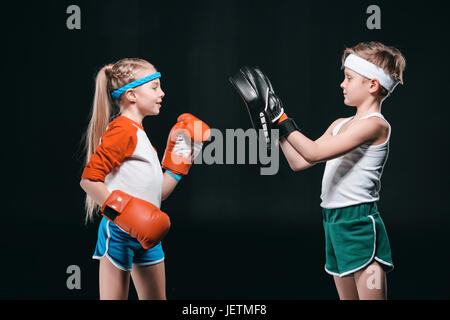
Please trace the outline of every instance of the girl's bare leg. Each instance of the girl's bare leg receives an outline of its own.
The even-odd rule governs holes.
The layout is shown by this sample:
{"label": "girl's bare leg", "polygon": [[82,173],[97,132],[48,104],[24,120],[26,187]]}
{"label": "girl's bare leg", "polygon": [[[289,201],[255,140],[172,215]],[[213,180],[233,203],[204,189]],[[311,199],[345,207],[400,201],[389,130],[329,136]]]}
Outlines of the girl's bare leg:
{"label": "girl's bare leg", "polygon": [[139,300],[166,300],[166,289],[165,270],[165,266],[164,261],[157,264],[148,266],[137,266],[133,265],[131,274],[138,296]]}
{"label": "girl's bare leg", "polygon": [[107,257],[100,258],[99,277],[100,300],[124,300],[128,299],[129,286],[130,280],[130,276],[129,272],[121,270],[112,264]]}

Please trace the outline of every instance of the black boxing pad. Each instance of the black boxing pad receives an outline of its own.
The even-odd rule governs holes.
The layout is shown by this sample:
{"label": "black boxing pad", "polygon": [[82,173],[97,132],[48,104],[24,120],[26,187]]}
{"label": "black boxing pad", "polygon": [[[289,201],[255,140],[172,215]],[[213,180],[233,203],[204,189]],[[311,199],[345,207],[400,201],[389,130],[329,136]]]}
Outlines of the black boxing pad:
{"label": "black boxing pad", "polygon": [[229,77],[229,81],[241,97],[249,114],[252,125],[256,131],[259,139],[259,130],[262,129],[264,133],[265,141],[269,150],[271,145],[271,135],[272,121],[269,115],[265,110],[268,102],[269,92],[272,92],[272,85],[266,76],[257,68],[252,68],[244,66],[233,76]]}

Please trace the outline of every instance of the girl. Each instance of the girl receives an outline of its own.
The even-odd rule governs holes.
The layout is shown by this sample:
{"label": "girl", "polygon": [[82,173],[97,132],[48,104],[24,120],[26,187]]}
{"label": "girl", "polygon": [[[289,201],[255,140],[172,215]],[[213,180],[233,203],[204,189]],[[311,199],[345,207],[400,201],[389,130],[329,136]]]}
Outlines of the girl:
{"label": "girl", "polygon": [[[376,42],[360,43],[343,51],[342,62],[345,78],[340,85],[343,90],[345,104],[356,108],[355,116],[335,120],[318,140],[312,141],[295,129],[289,130],[286,136],[280,139],[281,148],[293,171],[304,170],[318,163],[327,161],[322,183],[321,204],[325,232],[326,272],[333,276],[340,299],[387,299],[385,272],[393,270],[393,265],[388,237],[377,207],[379,197],[381,176],[387,159],[391,127],[381,113],[381,105],[398,83],[403,83],[403,73],[405,66],[405,59],[399,50]],[[287,118],[284,114],[277,123],[280,127]]]}
{"label": "girl", "polygon": [[[163,161],[163,168],[168,170],[163,174],[156,150],[151,144],[141,124],[145,116],[155,116],[159,114],[164,93],[161,88],[160,79],[161,75],[151,63],[141,59],[124,59],[112,64],[106,65],[98,72],[91,118],[86,137],[87,158],[80,185],[86,193],[86,221],[93,220],[95,210],[101,207],[103,217],[100,223],[96,248],[93,258],[100,260],[99,273],[100,299],[127,299],[131,274],[139,299],[166,299],[165,284],[164,253],[160,241],[167,231],[170,224],[167,216],[159,210],[161,201],[167,199],[176,186],[182,175],[186,175],[195,157],[191,143],[199,150],[207,134],[195,139],[191,129],[194,121],[198,121],[204,129],[208,126],[190,114],[181,115],[170,133]],[[118,109],[113,117],[113,108]],[[127,205],[120,206],[125,200]]]}

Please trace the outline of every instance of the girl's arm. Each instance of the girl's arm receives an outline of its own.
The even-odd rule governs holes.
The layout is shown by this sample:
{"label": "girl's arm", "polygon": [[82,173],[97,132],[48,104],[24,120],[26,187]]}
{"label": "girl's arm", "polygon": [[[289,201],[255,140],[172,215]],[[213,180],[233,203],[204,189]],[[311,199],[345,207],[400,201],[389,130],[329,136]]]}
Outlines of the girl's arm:
{"label": "girl's arm", "polygon": [[345,131],[335,136],[330,134],[316,141],[311,140],[298,131],[292,132],[287,138],[288,141],[295,150],[309,163],[315,163],[322,162],[342,156],[355,148],[367,142],[373,141],[382,134],[387,127],[376,119],[369,118],[367,119],[361,120],[348,127]]}
{"label": "girl's arm", "polygon": [[[298,171],[307,169],[313,166],[316,163],[307,161],[291,144],[286,138],[280,139],[280,145],[283,152],[290,166],[293,171]],[[332,136],[332,131],[334,127],[341,119],[337,119],[331,124],[322,136],[314,142],[319,143],[324,140],[331,136]]]}
{"label": "girl's arm", "polygon": [[108,197],[110,193],[107,189],[103,182],[99,181],[92,181],[88,179],[83,178],[80,183],[80,185],[85,192],[90,197],[101,207]]}
{"label": "girl's arm", "polygon": [[[101,207],[110,194],[110,193],[106,187],[103,182],[97,181],[92,181],[88,179],[81,179],[80,185],[85,192]],[[162,192],[162,200],[166,200],[172,192],[178,183],[178,181],[176,180],[167,173],[164,173]]]}
{"label": "girl's arm", "polygon": [[163,201],[167,199],[173,191],[177,185],[179,181],[177,180],[173,177],[168,174],[167,171],[164,174],[161,200]]}

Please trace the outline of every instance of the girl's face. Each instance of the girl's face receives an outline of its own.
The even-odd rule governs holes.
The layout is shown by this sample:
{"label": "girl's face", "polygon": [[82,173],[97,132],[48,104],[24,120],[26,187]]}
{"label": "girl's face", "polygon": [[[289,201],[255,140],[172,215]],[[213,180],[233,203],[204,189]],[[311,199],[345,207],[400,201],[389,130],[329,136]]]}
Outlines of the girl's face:
{"label": "girl's face", "polygon": [[339,86],[343,89],[344,99],[344,103],[349,106],[357,106],[361,105],[364,100],[369,96],[369,80],[350,69],[346,68],[345,67],[344,72],[345,78]]}
{"label": "girl's face", "polygon": [[[149,116],[158,115],[160,111],[162,100],[165,94],[161,88],[160,81],[159,77],[138,87],[134,89],[136,96],[136,105],[141,114],[145,116]],[[146,71],[139,75],[139,79],[140,78],[146,77],[158,71],[152,69]]]}

